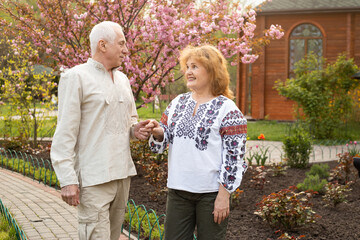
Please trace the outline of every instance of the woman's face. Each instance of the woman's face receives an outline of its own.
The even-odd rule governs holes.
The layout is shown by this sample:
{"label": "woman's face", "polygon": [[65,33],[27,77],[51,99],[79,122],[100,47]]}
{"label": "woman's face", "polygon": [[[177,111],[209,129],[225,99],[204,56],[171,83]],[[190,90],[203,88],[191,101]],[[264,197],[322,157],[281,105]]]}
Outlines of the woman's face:
{"label": "woman's face", "polygon": [[192,58],[189,58],[186,64],[186,68],[185,75],[187,82],[187,87],[195,91],[205,91],[210,90],[210,76],[208,72],[204,66],[198,61],[195,59],[191,57]]}

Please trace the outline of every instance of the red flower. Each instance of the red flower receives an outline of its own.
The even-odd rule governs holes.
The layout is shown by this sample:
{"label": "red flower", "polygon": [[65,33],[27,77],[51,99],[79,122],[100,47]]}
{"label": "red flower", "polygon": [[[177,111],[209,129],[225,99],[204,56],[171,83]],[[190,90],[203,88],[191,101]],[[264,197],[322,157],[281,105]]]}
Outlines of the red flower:
{"label": "red flower", "polygon": [[258,137],[259,140],[265,140],[265,138],[264,134],[260,134]]}

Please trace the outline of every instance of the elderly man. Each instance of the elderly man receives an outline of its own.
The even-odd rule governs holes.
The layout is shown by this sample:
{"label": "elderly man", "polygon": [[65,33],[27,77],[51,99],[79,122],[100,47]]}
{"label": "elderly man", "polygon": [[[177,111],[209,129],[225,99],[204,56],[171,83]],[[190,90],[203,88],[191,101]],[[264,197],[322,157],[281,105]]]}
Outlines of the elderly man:
{"label": "elderly man", "polygon": [[90,34],[90,39],[92,58],[88,59],[87,63],[76,66],[62,74],[59,86],[59,107],[57,128],[53,140],[51,151],[52,163],[61,185],[61,194],[64,201],[73,206],[78,206],[79,235],[80,239],[119,239],[121,227],[128,198],[131,176],[136,175],[136,170],[130,154],[130,138],[147,139],[149,134],[144,127],[149,121],[137,122],[137,113],[129,81],[125,74],[117,70],[128,53],[126,42],[121,26],[116,23],[106,21],[94,26]]}

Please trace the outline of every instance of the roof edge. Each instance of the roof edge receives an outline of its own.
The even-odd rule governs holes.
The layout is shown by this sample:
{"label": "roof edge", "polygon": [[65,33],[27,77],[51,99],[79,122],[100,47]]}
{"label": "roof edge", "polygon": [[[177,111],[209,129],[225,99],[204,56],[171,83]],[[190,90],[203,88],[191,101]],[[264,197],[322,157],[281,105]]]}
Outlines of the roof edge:
{"label": "roof edge", "polygon": [[264,15],[283,14],[302,14],[321,13],[345,13],[360,12],[360,7],[356,8],[352,8],[332,9],[301,9],[303,10],[297,9],[288,9],[280,10],[262,11],[257,11],[257,15]]}

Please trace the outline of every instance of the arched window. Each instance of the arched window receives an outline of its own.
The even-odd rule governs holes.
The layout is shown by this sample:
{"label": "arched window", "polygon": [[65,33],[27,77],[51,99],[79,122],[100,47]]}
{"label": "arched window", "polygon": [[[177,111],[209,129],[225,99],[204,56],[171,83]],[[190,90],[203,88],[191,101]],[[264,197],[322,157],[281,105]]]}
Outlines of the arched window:
{"label": "arched window", "polygon": [[294,76],[295,63],[305,57],[306,54],[312,52],[322,58],[323,52],[323,36],[319,28],[312,24],[305,23],[307,24],[301,24],[294,28],[290,35],[289,50],[289,78],[295,77]]}

